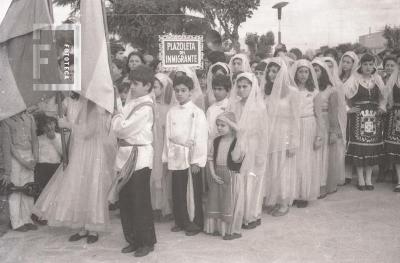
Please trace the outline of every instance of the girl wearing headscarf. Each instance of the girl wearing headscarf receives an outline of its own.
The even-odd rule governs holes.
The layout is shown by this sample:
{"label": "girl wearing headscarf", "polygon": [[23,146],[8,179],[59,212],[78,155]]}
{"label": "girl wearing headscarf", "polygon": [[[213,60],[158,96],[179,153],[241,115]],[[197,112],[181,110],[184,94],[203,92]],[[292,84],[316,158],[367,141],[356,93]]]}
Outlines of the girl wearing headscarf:
{"label": "girl wearing headscarf", "polygon": [[246,54],[240,53],[235,55],[230,59],[229,66],[230,70],[232,75],[239,72],[252,72],[248,57]]}
{"label": "girl wearing headscarf", "polygon": [[[352,74],[352,73],[356,71],[359,65],[359,59],[356,53],[352,51],[346,51],[340,59],[338,71],[339,70],[338,74],[340,79],[343,85],[348,79],[349,79]],[[351,183],[353,174],[353,165],[347,162],[345,164],[345,184]],[[349,135],[349,124],[347,120],[346,128],[346,144],[348,143]],[[347,115],[347,119],[348,121],[350,116],[348,113]],[[346,109],[348,112],[349,108],[346,104]]]}
{"label": "girl wearing headscarf", "polygon": [[[371,181],[372,169],[373,166],[381,163],[384,151],[382,128],[382,115],[385,111],[386,101],[385,86],[375,67],[375,58],[369,54],[364,54],[360,61],[360,66],[357,70],[344,85],[346,97],[349,101],[351,108],[349,112],[349,138],[346,159],[352,162],[356,167],[358,178],[358,189],[361,191],[374,189]],[[366,176],[364,182],[364,171]]]}
{"label": "girl wearing headscarf", "polygon": [[[343,84],[339,76],[339,70],[337,62],[333,58],[329,57],[324,57],[323,59],[327,64],[330,69],[330,75],[332,84],[336,94],[332,98],[332,100],[330,100],[330,104],[334,104],[327,109],[336,109],[333,111],[328,111],[333,114],[328,114],[331,127],[336,127],[336,121],[338,121],[340,129],[340,133],[335,134],[334,130],[330,131],[330,137],[337,135],[337,140],[333,138],[332,142],[330,139],[329,154],[329,159],[334,160],[344,160],[337,163],[329,162],[328,165],[328,178],[330,178],[330,174],[333,174],[338,177],[338,185],[344,185],[345,183],[346,173],[344,157],[346,149],[346,139],[347,117],[347,107],[345,95],[343,88]],[[351,169],[349,174],[351,176]],[[337,95],[337,99],[335,98]]]}
{"label": "girl wearing headscarf", "polygon": [[169,108],[169,102],[171,101],[172,91],[172,81],[166,74],[158,73],[155,76],[154,86],[153,90],[155,99],[155,116],[154,137],[154,141],[153,145],[154,149],[154,158],[153,167],[150,179],[150,187],[152,206],[153,210],[161,210],[162,217],[172,214],[172,200],[171,185],[172,183],[171,178],[162,162],[162,152],[164,144],[166,116]]}
{"label": "girl wearing headscarf", "polygon": [[298,152],[296,155],[297,161],[296,206],[302,208],[307,206],[309,201],[315,200],[318,198],[320,191],[320,177],[322,153],[320,149],[322,142],[322,138],[317,133],[317,119],[315,115],[314,105],[314,101],[319,89],[316,74],[312,65],[309,61],[303,59],[296,61],[291,69],[292,84],[298,87],[300,103],[300,144]]}
{"label": "girl wearing headscarf", "polygon": [[245,155],[240,173],[244,178],[245,192],[244,229],[254,228],[261,224],[262,201],[263,197],[262,191],[266,157],[264,144],[266,143],[265,130],[263,126],[266,122],[265,118],[265,105],[263,101],[263,95],[259,87],[257,77],[252,73],[246,72],[238,75],[237,80],[231,92],[228,110],[234,112],[237,119],[239,128],[238,137],[238,142]]}
{"label": "girl wearing headscarf", "polygon": [[352,51],[348,51],[343,54],[343,55],[340,60],[338,69],[338,73],[340,80],[344,83],[349,79],[353,72],[357,70],[359,63],[359,59],[356,53]]}
{"label": "girl wearing headscarf", "polygon": [[[344,173],[344,147],[341,146],[342,154],[338,153],[336,145],[340,143],[344,146],[341,127],[339,120],[339,98],[338,93],[333,84],[335,82],[330,73],[328,65],[320,59],[316,59],[312,61],[318,80],[319,92],[315,100],[315,109],[316,115],[319,120],[318,134],[322,139],[323,143],[322,147],[323,157],[322,164],[321,181],[320,198],[324,198],[329,193],[336,192],[340,174],[339,171]],[[343,169],[338,169],[338,167],[342,167]],[[345,112],[345,108],[341,110]]]}
{"label": "girl wearing headscarf", "polygon": [[388,81],[387,85],[388,97],[388,110],[387,119],[385,127],[385,147],[387,158],[390,164],[394,164],[397,173],[398,183],[393,191],[400,192],[400,71],[397,69],[392,75]]}
{"label": "girl wearing headscarf", "polygon": [[384,70],[383,79],[383,80],[386,85],[388,81],[393,73],[394,72],[395,72],[398,67],[397,63],[397,59],[396,56],[392,55],[387,55],[389,56],[385,56],[383,59],[382,65]]}
{"label": "girl wearing headscarf", "polygon": [[264,194],[265,198],[264,204],[266,205],[268,213],[274,216],[283,216],[289,212],[289,206],[293,203],[296,183],[296,158],[294,157],[299,146],[300,130],[299,99],[299,92],[290,83],[289,73],[285,62],[282,58],[276,57],[270,60],[264,73],[261,86],[264,90],[266,107],[269,119],[269,125],[266,137],[268,141],[266,153],[268,153],[264,184],[265,190]]}
{"label": "girl wearing headscarf", "polygon": [[243,178],[240,174],[241,163],[243,159],[243,154],[237,145],[237,140],[236,133],[238,130],[234,113],[230,112],[224,112],[216,117],[216,123],[219,132],[219,136],[213,140],[208,159],[211,177],[209,184],[209,189],[206,207],[207,213],[204,228],[205,232],[211,234],[220,234],[224,240],[232,240],[241,237],[241,232],[243,217],[244,193]]}
{"label": "girl wearing headscarf", "polygon": [[213,93],[212,86],[212,81],[215,76],[220,74],[222,75],[226,75],[230,76],[230,69],[228,65],[228,64],[222,62],[218,62],[210,66],[207,75],[207,87],[205,103],[206,109],[208,109],[215,101],[215,97]]}

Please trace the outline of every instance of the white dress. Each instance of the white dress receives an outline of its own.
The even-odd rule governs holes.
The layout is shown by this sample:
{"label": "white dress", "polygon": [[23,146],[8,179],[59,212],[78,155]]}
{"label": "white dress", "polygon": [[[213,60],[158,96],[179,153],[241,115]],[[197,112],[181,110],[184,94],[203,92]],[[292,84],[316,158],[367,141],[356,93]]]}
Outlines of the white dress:
{"label": "white dress", "polygon": [[268,156],[265,175],[265,190],[264,195],[265,199],[264,204],[267,206],[272,206],[276,204],[289,205],[293,203],[296,183],[296,159],[294,156],[288,157],[286,152],[289,148],[297,151],[296,146],[298,143],[298,126],[293,115],[291,101],[288,96],[287,98],[279,100],[276,119],[274,126],[271,130],[270,136],[270,146],[271,152]]}
{"label": "white dress", "polygon": [[34,208],[34,213],[43,219],[47,219],[50,226],[67,226],[73,228],[84,228],[91,231],[104,231],[109,221],[108,205],[107,196],[112,181],[114,164],[116,151],[116,141],[114,136],[110,132],[110,120],[111,116],[98,106],[94,106],[92,110],[87,114],[87,119],[81,116],[86,115],[87,100],[80,98],[81,115],[77,118],[79,119],[72,129],[71,139],[69,151],[69,163],[65,170],[60,166],[41,194]]}
{"label": "white dress", "polygon": [[316,118],[314,112],[314,99],[317,94],[317,91],[311,92],[302,89],[299,94],[301,103],[300,108],[301,108],[300,119],[300,143],[299,150],[295,157],[297,163],[297,167],[296,194],[295,192],[296,199],[309,201],[318,199],[320,191],[320,166],[322,162],[322,150],[314,150],[314,141],[317,134],[317,127]]}

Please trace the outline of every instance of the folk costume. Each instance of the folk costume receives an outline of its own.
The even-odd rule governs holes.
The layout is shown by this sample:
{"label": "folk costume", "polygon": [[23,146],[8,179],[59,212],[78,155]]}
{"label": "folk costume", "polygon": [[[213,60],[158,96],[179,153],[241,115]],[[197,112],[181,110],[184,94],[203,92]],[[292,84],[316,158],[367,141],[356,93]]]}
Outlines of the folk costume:
{"label": "folk costume", "polygon": [[153,145],[154,105],[151,95],[146,95],[135,99],[130,99],[123,108],[118,107],[118,113],[112,118],[112,128],[119,141],[119,146],[116,164],[116,169],[119,173],[114,181],[109,194],[109,201],[113,203],[118,200],[120,209],[122,227],[126,241],[132,246],[137,248],[146,247],[153,247],[156,242],[156,238],[153,219],[153,213],[151,204],[150,183],[150,177],[153,166]]}
{"label": "folk costume", "polygon": [[205,167],[207,159],[207,149],[208,131],[206,118],[204,112],[191,101],[182,105],[178,104],[171,107],[167,114],[166,125],[166,133],[162,161],[168,165],[168,170],[172,171],[172,183],[173,213],[175,220],[175,230],[184,230],[190,234],[197,233],[203,229],[202,186],[202,182],[201,171],[195,174],[192,174],[191,165],[196,165],[201,168]]}

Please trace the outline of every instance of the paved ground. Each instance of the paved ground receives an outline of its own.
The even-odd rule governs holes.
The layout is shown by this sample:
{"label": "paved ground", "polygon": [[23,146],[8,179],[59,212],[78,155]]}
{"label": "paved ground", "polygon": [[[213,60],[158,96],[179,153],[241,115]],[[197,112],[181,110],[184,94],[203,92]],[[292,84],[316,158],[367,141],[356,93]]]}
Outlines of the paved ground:
{"label": "paved ground", "polygon": [[118,216],[113,213],[111,231],[102,235],[97,244],[87,245],[83,240],[76,243],[67,242],[68,237],[73,233],[70,229],[42,227],[37,232],[19,233],[10,231],[0,239],[0,262],[67,263],[84,262],[144,262],[179,263],[188,262],[193,263],[202,262],[207,263],[264,262],[325,262],[396,263],[400,262],[400,194],[392,193],[392,184],[376,184],[376,190],[371,192],[360,192],[352,186],[344,186],[335,194],[323,200],[311,203],[309,207],[304,209],[292,208],[287,216],[278,219],[264,214],[262,225],[258,228],[243,233],[243,238],[232,241],[224,241],[219,238],[200,234],[194,237],[187,237],[180,233],[169,232],[172,223],[156,223],[158,242],[154,253],[145,258],[137,259],[130,254],[126,255],[119,253],[124,244]]}

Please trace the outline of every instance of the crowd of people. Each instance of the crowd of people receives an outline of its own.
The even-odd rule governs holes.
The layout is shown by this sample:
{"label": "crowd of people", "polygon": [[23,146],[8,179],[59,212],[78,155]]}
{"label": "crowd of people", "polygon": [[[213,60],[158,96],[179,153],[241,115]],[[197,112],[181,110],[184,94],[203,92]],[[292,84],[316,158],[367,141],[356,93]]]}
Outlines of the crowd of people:
{"label": "crowd of people", "polygon": [[[3,184],[11,183],[20,186],[35,180],[42,191],[37,200],[22,193],[11,193],[9,199],[11,227],[15,230],[24,232],[37,229],[37,223],[81,229],[70,237],[69,242],[86,238],[88,243],[96,242],[109,223],[109,209],[119,209],[123,232],[128,246],[122,249],[123,253],[135,252],[135,256],[144,256],[153,251],[156,240],[154,221],[175,220],[171,231],[192,236],[202,232],[229,240],[241,238],[243,229],[253,229],[260,225],[263,212],[275,217],[286,215],[292,206],[303,208],[312,202],[337,192],[339,186],[351,183],[354,173],[358,179],[356,185],[359,191],[374,191],[372,178],[373,166],[379,166],[378,181],[382,181],[387,173],[395,175],[396,182],[400,183],[400,75],[399,71],[400,55],[388,54],[379,69],[375,56],[369,53],[359,54],[349,50],[339,57],[336,50],[330,49],[312,57],[294,48],[288,53],[283,45],[276,48],[274,56],[251,62],[246,53],[239,53],[229,58],[221,49],[222,40],[218,34],[209,34],[206,70],[202,72],[183,66],[169,72],[163,71],[158,60],[134,51],[125,59],[123,47],[113,51],[112,75],[116,91],[114,112],[110,113],[74,92],[65,98],[63,104],[65,117],[57,119],[25,111],[1,122]],[[55,131],[60,128],[70,131],[66,135],[68,142],[68,166],[61,165],[62,155],[60,135]],[[394,191],[400,193],[400,184],[396,184]]]}

